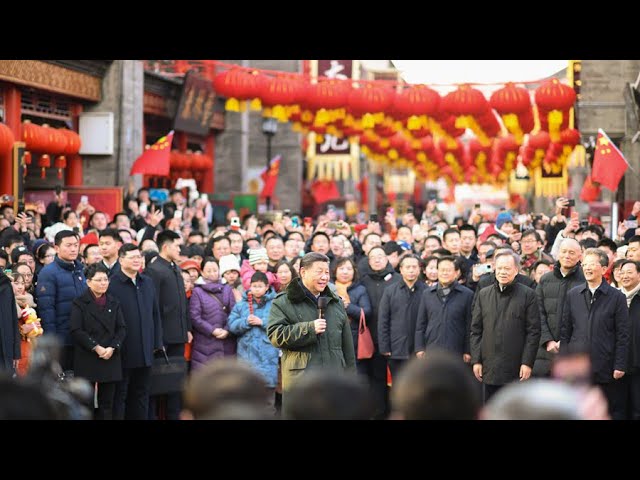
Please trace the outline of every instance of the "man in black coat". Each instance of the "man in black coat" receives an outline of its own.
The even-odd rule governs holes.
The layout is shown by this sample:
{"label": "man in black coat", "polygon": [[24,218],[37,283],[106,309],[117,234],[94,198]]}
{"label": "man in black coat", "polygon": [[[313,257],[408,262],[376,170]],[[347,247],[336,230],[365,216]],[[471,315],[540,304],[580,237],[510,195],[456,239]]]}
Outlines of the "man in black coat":
{"label": "man in black coat", "polygon": [[[151,278],[156,288],[162,320],[163,343],[168,356],[184,356],[185,344],[192,342],[191,323],[188,315],[187,300],[181,271],[176,263],[180,257],[180,247],[183,241],[178,234],[170,230],[166,230],[158,235],[156,242],[160,252],[156,260],[145,269],[145,274]],[[167,394],[167,420],[178,420],[182,406],[182,392]]]}
{"label": "man in black coat", "polygon": [[394,271],[393,267],[389,264],[387,256],[382,247],[374,247],[369,250],[369,270],[361,276],[361,283],[365,286],[371,302],[372,312],[368,322],[375,348],[373,358],[365,360],[360,360],[358,364],[358,371],[367,375],[369,380],[375,409],[374,419],[385,419],[389,413],[387,389],[387,361],[380,353],[378,349],[378,312],[381,299],[386,288],[401,280],[401,276]]}
{"label": "man in black coat", "polygon": [[409,255],[402,258],[399,267],[402,280],[396,282],[384,290],[379,308],[378,325],[378,350],[387,359],[392,377],[397,377],[404,363],[413,357],[416,322],[421,299],[427,285],[419,280],[420,270],[420,259],[415,255]]}
{"label": "man in black coat", "polygon": [[580,263],[582,252],[579,242],[571,238],[567,238],[561,241],[558,255],[558,259],[552,271],[543,275],[536,289],[541,321],[541,334],[540,343],[533,372],[533,376],[549,376],[552,359],[559,350],[560,326],[567,294],[571,289],[585,282]]}
{"label": "man in black coat", "polygon": [[620,267],[621,286],[620,290],[626,297],[629,310],[630,330],[629,357],[629,381],[629,392],[628,419],[640,420],[640,294],[640,262],[627,260]]}
{"label": "man in black coat", "polygon": [[119,300],[121,305],[127,333],[123,343],[122,352],[123,380],[117,387],[114,408],[114,419],[146,420],[148,417],[151,380],[151,371],[154,350],[162,349],[162,325],[155,287],[150,278],[138,272],[142,264],[142,257],[137,246],[129,243],[120,247],[119,254],[120,271],[111,277],[108,292]]}
{"label": "man in black coat", "polygon": [[628,369],[628,354],[630,323],[625,295],[604,281],[603,276],[609,264],[609,259],[604,251],[596,248],[588,248],[583,254],[582,267],[586,283],[572,289],[568,293],[560,331],[560,349],[568,348],[572,344],[590,351],[593,381],[602,388],[609,403],[609,412],[612,419],[625,419],[627,402],[628,387],[625,373]]}
{"label": "man in black coat", "polygon": [[17,308],[12,286],[11,280],[0,270],[0,371],[3,370],[12,374],[17,366],[18,361],[21,357],[20,341],[21,339],[19,329],[17,314]]}
{"label": "man in black coat", "polygon": [[501,387],[510,382],[527,380],[531,375],[540,339],[540,321],[535,291],[515,281],[519,265],[518,256],[512,252],[504,252],[496,256],[496,283],[479,291],[473,310],[470,338],[471,352],[471,361],[475,377],[485,385],[485,403]]}
{"label": "man in black coat", "polygon": [[469,333],[472,315],[472,303],[474,294],[471,290],[459,284],[456,279],[461,274],[454,257],[443,257],[438,260],[438,284],[428,287],[422,297],[418,315],[415,333],[415,345],[416,355],[420,358],[424,357],[425,351],[434,348],[439,348],[455,353],[467,363],[470,359]]}

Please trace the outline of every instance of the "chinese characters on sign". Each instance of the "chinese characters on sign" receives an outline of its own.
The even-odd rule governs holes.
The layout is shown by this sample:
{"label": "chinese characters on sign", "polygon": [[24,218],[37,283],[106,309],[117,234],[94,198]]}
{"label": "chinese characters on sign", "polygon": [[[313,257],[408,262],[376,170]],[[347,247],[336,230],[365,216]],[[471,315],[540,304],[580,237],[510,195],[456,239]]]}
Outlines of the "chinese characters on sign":
{"label": "chinese characters on sign", "polygon": [[211,82],[204,78],[199,77],[191,71],[185,77],[184,85],[177,111],[174,124],[174,129],[199,135],[206,136],[209,132],[214,112],[215,94]]}
{"label": "chinese characters on sign", "polygon": [[[353,60],[318,60],[318,76],[323,77],[340,79],[345,80],[352,77]],[[329,134],[325,134],[323,143],[316,144],[316,155],[335,154],[349,154],[351,149],[347,138],[341,139]]]}

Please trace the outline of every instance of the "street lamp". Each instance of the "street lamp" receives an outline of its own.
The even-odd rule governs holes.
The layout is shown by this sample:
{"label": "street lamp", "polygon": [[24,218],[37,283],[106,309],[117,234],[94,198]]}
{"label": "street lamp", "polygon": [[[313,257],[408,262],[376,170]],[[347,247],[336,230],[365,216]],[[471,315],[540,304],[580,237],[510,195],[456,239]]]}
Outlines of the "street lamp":
{"label": "street lamp", "polygon": [[[267,141],[267,159],[266,157],[267,176],[269,173],[271,157],[271,142],[273,137],[277,132],[278,127],[278,123],[277,119],[269,117],[263,117],[262,126],[262,133],[266,135]],[[266,196],[266,206],[268,212],[270,209],[271,200],[270,196]]]}

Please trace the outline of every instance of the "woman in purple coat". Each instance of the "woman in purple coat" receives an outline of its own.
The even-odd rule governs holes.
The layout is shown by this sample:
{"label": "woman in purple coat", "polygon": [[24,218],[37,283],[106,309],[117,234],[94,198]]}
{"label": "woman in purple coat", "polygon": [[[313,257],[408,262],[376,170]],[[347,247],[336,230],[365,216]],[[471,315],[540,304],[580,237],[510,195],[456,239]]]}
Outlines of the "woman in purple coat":
{"label": "woman in purple coat", "polygon": [[235,300],[232,290],[229,286],[219,283],[219,267],[217,261],[212,257],[206,257],[202,263],[202,276],[197,280],[190,299],[189,309],[193,328],[193,335],[191,369],[197,369],[213,358],[236,355],[236,337],[229,333],[227,324],[228,316],[235,304]]}

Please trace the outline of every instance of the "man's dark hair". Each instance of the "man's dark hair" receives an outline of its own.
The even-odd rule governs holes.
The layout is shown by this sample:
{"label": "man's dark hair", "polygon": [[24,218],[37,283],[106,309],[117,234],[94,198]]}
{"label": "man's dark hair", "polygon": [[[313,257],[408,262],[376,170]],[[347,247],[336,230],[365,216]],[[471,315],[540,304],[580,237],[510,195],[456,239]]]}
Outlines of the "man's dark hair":
{"label": "man's dark hair", "polygon": [[282,237],[279,235],[277,234],[270,237],[264,242],[264,246],[266,247],[269,242],[275,239],[276,240],[282,241],[284,244],[284,241]]}
{"label": "man's dark hair", "polygon": [[413,259],[418,261],[418,266],[419,270],[423,270],[423,266],[422,261],[418,255],[414,254],[407,254],[402,257],[399,262],[398,266],[399,270],[403,266],[404,262],[408,259]]}
{"label": "man's dark hair", "polygon": [[624,259],[622,263],[620,264],[620,268],[621,268],[627,264],[632,264],[634,265],[637,272],[640,273],[640,262],[631,260],[629,259]]}
{"label": "man's dark hair", "polygon": [[472,225],[467,224],[463,224],[463,225],[459,227],[459,232],[461,233],[464,231],[472,231],[477,238],[477,232],[476,228]]}
{"label": "man's dark hair", "polygon": [[119,212],[115,214],[113,219],[114,223],[118,221],[117,220],[119,216],[123,216],[127,218],[129,218],[129,217],[126,212]]}
{"label": "man's dark hair", "polygon": [[383,251],[384,249],[386,256],[394,254],[392,253],[397,253],[400,255],[404,251],[400,245],[397,242],[393,241],[388,241],[390,242],[386,242],[383,246]]}
{"label": "man's dark hair", "polygon": [[585,227],[583,232],[587,232],[588,231],[593,233],[597,235],[599,240],[602,239],[604,233],[600,226],[598,225],[592,224]]}
{"label": "man's dark hair", "polygon": [[99,233],[99,238],[107,237],[111,237],[113,239],[118,242],[123,243],[121,238],[119,234],[119,231],[114,228],[106,228]]}
{"label": "man's dark hair", "polygon": [[439,248],[432,251],[432,256],[452,256],[452,252],[450,250],[443,248]]}
{"label": "man's dark hair", "polygon": [[425,243],[426,245],[426,240],[431,239],[435,239],[441,247],[442,243],[442,241],[440,237],[436,235],[430,235],[425,238]]}
{"label": "man's dark hair", "polygon": [[87,280],[91,280],[96,274],[101,273],[108,275],[109,272],[105,265],[100,262],[89,265],[85,268],[84,273]]}
{"label": "man's dark hair", "polygon": [[450,227],[445,230],[442,237],[444,242],[448,235],[453,234],[457,234],[458,236],[460,235],[460,231],[456,228]]}
{"label": "man's dark hair", "polygon": [[546,265],[552,267],[554,263],[546,259],[540,259],[533,263],[531,270],[532,273],[536,272],[537,268],[541,265]]}
{"label": "man's dark hair", "polygon": [[640,235],[634,235],[628,240],[628,244],[633,243],[640,243]]}
{"label": "man's dark hair", "polygon": [[11,259],[12,263],[17,263],[19,259],[20,256],[27,255],[31,257],[35,260],[35,258],[32,253],[28,250],[26,246],[20,246],[15,248],[14,248],[11,253]]}
{"label": "man's dark hair", "polygon": [[265,284],[265,285],[269,285],[269,281],[268,278],[265,273],[260,271],[256,271],[251,277],[250,283],[259,282],[261,282]]}
{"label": "man's dark hair", "polygon": [[118,252],[118,256],[122,258],[124,258],[128,252],[136,250],[139,250],[139,247],[133,244],[124,244],[119,248]]}
{"label": "man's dark hair", "polygon": [[442,262],[450,262],[454,265],[454,269],[458,271],[460,270],[459,266],[460,265],[456,263],[456,257],[450,255],[448,256],[444,256],[439,258],[437,263],[438,267]]}
{"label": "man's dark hair", "polygon": [[1,249],[0,250],[0,259],[3,259],[8,265],[9,261],[9,257],[5,250]]}
{"label": "man's dark hair", "polygon": [[57,233],[54,238],[54,243],[56,246],[60,246],[62,242],[63,239],[71,237],[75,237],[78,241],[79,239],[79,234],[71,230],[62,230]]}
{"label": "man's dark hair", "polygon": [[[326,237],[327,241],[330,242],[330,238],[328,234],[327,234],[323,231],[318,231],[313,234],[309,243],[309,245],[312,245],[314,241],[318,236],[322,236]],[[265,244],[266,246],[266,241]]]}
{"label": "man's dark hair", "polygon": [[318,262],[324,262],[329,264],[330,260],[326,255],[320,253],[314,252],[305,254],[302,258],[300,266],[301,270],[303,268],[308,269],[313,263]]}
{"label": "man's dark hair", "polygon": [[8,227],[4,230],[1,238],[3,247],[9,247],[14,244],[24,244],[24,240],[22,236],[16,231],[12,227]]}
{"label": "man's dark hair", "polygon": [[367,386],[358,376],[339,373],[323,370],[307,372],[287,393],[287,418],[294,420],[367,420],[371,418],[373,410]]}
{"label": "man's dark hair", "polygon": [[169,230],[165,230],[157,235],[156,243],[160,251],[162,251],[164,244],[171,243],[180,238],[179,234],[173,231]]}
{"label": "man's dark hair", "polygon": [[191,238],[196,236],[200,236],[204,238],[204,234],[201,232],[197,230],[196,230],[189,233],[188,238]]}
{"label": "man's dark hair", "polygon": [[536,241],[542,243],[542,239],[538,231],[532,228],[531,228],[524,231],[521,236],[521,242],[525,238],[530,236],[534,236]]}
{"label": "man's dark hair", "polygon": [[597,241],[592,238],[585,238],[579,241],[579,243],[583,251],[589,249],[597,248]]}
{"label": "man's dark hair", "polygon": [[366,243],[368,238],[371,236],[376,236],[380,238],[381,238],[380,234],[379,234],[375,232],[370,232],[365,235],[365,236],[362,243]]}
{"label": "man's dark hair", "polygon": [[598,248],[602,246],[609,248],[614,254],[616,252],[618,247],[616,243],[610,238],[608,237],[603,237],[597,243],[597,248]]}
{"label": "man's dark hair", "polygon": [[425,359],[412,359],[404,368],[394,382],[394,387],[391,392],[393,411],[400,415],[404,420],[473,420],[477,418],[481,405],[476,382],[467,365],[463,363],[461,358],[448,351],[440,350],[426,350]]}
{"label": "man's dark hair", "polygon": [[100,248],[98,244],[88,244],[84,249],[82,256],[87,261],[90,248],[96,247]]}

